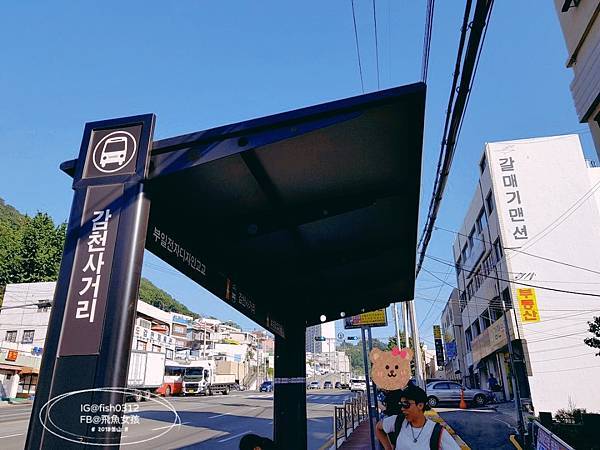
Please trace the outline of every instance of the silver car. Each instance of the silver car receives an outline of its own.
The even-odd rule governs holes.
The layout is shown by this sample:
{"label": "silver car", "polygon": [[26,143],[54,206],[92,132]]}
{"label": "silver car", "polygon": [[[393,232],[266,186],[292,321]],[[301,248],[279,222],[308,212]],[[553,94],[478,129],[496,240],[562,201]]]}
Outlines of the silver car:
{"label": "silver car", "polygon": [[493,396],[491,391],[479,389],[473,389],[467,388],[458,383],[450,381],[439,381],[429,383],[426,388],[429,406],[433,407],[437,406],[439,402],[446,402],[459,403],[461,398],[461,391],[463,392],[465,401],[470,402],[477,406],[482,406],[492,400]]}

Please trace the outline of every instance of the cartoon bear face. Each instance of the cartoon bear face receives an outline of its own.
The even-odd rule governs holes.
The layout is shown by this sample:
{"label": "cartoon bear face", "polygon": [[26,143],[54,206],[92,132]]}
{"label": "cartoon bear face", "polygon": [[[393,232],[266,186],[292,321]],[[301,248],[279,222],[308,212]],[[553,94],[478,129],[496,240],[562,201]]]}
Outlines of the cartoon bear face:
{"label": "cartoon bear face", "polygon": [[410,362],[413,356],[413,351],[408,348],[399,349],[395,348],[391,351],[382,351],[375,348],[370,353],[370,361],[372,362],[371,375],[374,382],[379,388],[386,390],[395,390],[405,388],[411,376]]}

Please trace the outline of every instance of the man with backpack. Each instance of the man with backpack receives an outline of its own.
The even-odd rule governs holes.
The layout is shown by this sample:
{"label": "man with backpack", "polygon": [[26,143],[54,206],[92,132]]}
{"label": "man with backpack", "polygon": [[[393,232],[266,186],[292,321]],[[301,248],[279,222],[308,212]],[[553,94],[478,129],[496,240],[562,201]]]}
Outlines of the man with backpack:
{"label": "man with backpack", "polygon": [[410,383],[402,392],[399,404],[401,413],[387,417],[376,424],[376,436],[386,450],[460,450],[459,446],[448,432],[441,425],[426,418],[424,412],[428,409],[427,396],[424,390]]}

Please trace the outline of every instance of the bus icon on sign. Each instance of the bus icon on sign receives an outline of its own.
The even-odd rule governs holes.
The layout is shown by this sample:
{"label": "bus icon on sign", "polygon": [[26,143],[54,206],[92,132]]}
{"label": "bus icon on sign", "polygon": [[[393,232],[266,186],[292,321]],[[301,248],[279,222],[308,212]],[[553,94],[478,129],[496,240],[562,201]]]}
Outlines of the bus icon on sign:
{"label": "bus icon on sign", "polygon": [[105,173],[113,173],[118,172],[125,168],[133,159],[137,149],[137,143],[135,137],[127,131],[119,130],[110,133],[100,139],[95,145],[92,156],[93,164],[98,171]]}
{"label": "bus icon on sign", "polygon": [[100,159],[100,165],[103,169],[108,164],[115,163],[121,166],[125,163],[127,152],[127,137],[122,136],[110,138],[105,140],[102,149]]}

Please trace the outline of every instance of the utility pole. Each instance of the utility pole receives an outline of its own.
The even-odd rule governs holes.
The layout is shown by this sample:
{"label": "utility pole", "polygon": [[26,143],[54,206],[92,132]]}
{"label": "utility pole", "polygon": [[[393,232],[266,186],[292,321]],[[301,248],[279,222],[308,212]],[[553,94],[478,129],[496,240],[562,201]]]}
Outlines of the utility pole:
{"label": "utility pole", "polygon": [[408,324],[408,317],[407,302],[403,302],[401,303],[401,307],[403,326],[404,344],[407,348],[409,347],[408,332],[409,325]]}
{"label": "utility pole", "polygon": [[518,419],[518,429],[522,444],[524,443],[525,433],[524,419],[523,414],[521,400],[520,390],[515,370],[515,364],[514,353],[508,320],[508,314],[509,310],[503,297],[500,292],[500,298],[502,302],[503,312],[504,312],[503,317],[505,332],[507,339],[507,343],[509,355],[512,382],[514,387],[515,401],[515,406]]}
{"label": "utility pole", "polygon": [[416,315],[414,303],[414,299],[407,302],[407,310],[409,318],[411,325],[413,349],[414,353],[415,369],[415,377],[417,385],[423,389],[425,389],[425,381],[423,377],[423,372],[422,370],[423,366],[421,358],[421,354],[419,333],[416,321]]}
{"label": "utility pole", "polygon": [[395,329],[397,341],[397,346],[400,350],[401,346],[400,335],[399,320],[398,315],[397,304],[395,301],[392,306],[395,325]]}

